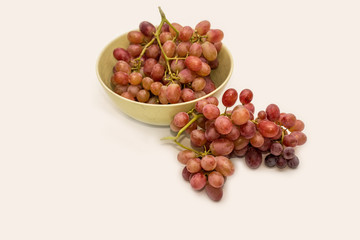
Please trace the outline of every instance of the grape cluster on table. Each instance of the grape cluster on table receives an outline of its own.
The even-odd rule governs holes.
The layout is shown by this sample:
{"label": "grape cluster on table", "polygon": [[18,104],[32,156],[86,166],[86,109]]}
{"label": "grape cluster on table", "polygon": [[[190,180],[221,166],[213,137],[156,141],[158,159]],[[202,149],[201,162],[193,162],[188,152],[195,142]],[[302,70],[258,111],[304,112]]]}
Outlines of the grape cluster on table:
{"label": "grape cluster on table", "polygon": [[[170,125],[171,130],[178,133],[176,137],[168,137],[186,150],[179,152],[177,159],[185,166],[182,173],[184,179],[188,181],[195,190],[205,189],[208,196],[215,201],[219,201],[223,194],[223,186],[227,177],[234,173],[234,166],[230,157],[245,157],[246,165],[252,169],[258,169],[262,163],[264,154],[264,163],[268,168],[276,167],[280,169],[287,167],[293,169],[298,168],[299,160],[295,153],[295,147],[303,144],[308,140],[303,131],[305,124],[292,113],[282,113],[276,104],[269,104],[265,110],[259,111],[255,119],[255,107],[251,102],[253,98],[252,90],[245,89],[239,93],[234,89],[230,88],[223,93],[222,102],[225,107],[224,113],[220,113],[218,98],[210,97],[198,101],[191,112],[180,112],[175,115]],[[178,138],[184,131],[189,135],[192,148],[187,147],[178,142]],[[238,98],[241,104],[234,106]],[[195,150],[199,148],[204,151]]]}
{"label": "grape cluster on table", "polygon": [[218,29],[212,29],[209,21],[205,20],[198,23],[194,29],[189,26],[183,26],[177,23],[170,23],[160,9],[162,16],[162,20],[160,24],[157,28],[152,24],[146,21],[141,22],[139,26],[139,30],[131,31],[126,35],[130,44],[127,49],[121,48],[114,49],[113,54],[117,61],[113,69],[113,73],[111,80],[114,92],[128,99],[145,103],[158,104],[172,104],[190,101],[201,97],[213,91],[216,87],[210,76],[212,69],[216,69],[219,66],[218,55],[222,47],[223,32]]}

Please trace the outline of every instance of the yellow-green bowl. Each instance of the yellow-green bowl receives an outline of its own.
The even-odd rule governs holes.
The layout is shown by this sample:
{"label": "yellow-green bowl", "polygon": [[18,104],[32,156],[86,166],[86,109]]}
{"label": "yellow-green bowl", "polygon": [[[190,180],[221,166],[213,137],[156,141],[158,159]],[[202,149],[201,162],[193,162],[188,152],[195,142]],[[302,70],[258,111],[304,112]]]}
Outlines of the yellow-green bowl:
{"label": "yellow-green bowl", "polygon": [[214,91],[202,97],[192,101],[174,104],[148,104],[130,100],[120,96],[113,91],[110,82],[116,60],[113,56],[113,50],[118,47],[127,48],[129,44],[127,37],[127,34],[123,34],[108,44],[101,53],[97,61],[96,70],[99,81],[113,102],[119,107],[122,112],[139,121],[154,125],[169,125],[174,115],[181,111],[188,111],[192,109],[198,100],[211,96],[219,97],[219,95],[229,80],[233,70],[233,59],[228,49],[223,45],[218,57],[219,63],[219,67],[211,72],[211,77],[216,87]]}

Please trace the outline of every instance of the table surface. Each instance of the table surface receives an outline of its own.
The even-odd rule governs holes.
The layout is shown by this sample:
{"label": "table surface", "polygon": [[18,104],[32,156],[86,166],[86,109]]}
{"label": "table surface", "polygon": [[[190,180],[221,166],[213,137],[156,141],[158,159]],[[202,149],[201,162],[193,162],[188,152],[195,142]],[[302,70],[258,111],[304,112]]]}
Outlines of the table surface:
{"label": "table surface", "polygon": [[[193,239],[201,237],[207,239],[360,239],[358,227],[360,213],[359,176],[359,109],[360,21],[358,1],[183,1],[178,2],[160,1],[100,1],[67,1],[51,2],[34,0],[10,2],[0,8],[1,36],[0,52],[1,70],[0,105],[0,239]],[[218,203],[210,201],[204,192],[195,192],[181,177],[182,166],[176,159],[179,148],[159,139],[170,134],[169,128],[147,125],[131,119],[118,110],[105,93],[97,79],[95,71],[96,60],[102,49],[108,42],[146,20],[156,24],[161,20],[156,6],[161,6],[170,21],[192,26],[205,19],[209,20],[214,28],[221,28],[225,34],[223,42],[233,54],[235,70],[227,87],[239,90],[249,88],[253,90],[256,112],[275,102],[283,112],[291,112],[304,121],[308,142],[296,150],[300,160],[299,169],[269,169],[263,166],[256,170],[247,169],[243,159],[233,159],[236,171],[226,182],[223,199]]]}

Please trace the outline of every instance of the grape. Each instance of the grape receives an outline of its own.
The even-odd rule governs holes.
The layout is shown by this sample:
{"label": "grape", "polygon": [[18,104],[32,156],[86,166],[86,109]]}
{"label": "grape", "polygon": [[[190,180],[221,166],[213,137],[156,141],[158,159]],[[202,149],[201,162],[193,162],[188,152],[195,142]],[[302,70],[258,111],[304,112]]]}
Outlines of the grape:
{"label": "grape", "polygon": [[280,120],[280,122],[284,127],[289,128],[293,127],[294,126],[296,122],[296,118],[294,114],[288,113],[289,114],[285,114]]}
{"label": "grape", "polygon": [[240,136],[240,132],[239,127],[238,127],[234,125],[233,124],[231,132],[224,136],[228,139],[232,141],[233,141],[237,140]]}
{"label": "grape", "polygon": [[270,150],[270,148],[272,144],[272,141],[268,138],[264,138],[264,142],[262,146],[258,147],[258,149],[264,153],[265,152],[271,151]]}
{"label": "grape", "polygon": [[214,45],[211,43],[207,41],[201,45],[202,47],[202,52],[204,57],[209,61],[214,61],[217,57],[217,51]]}
{"label": "grape", "polygon": [[191,86],[194,91],[199,91],[203,90],[206,84],[206,83],[205,79],[201,77],[198,77],[196,78],[192,81]]}
{"label": "grape", "polygon": [[131,73],[131,69],[130,65],[126,62],[122,60],[120,60],[115,64],[115,68],[116,72],[121,71],[125,73],[129,74]]}
{"label": "grape", "polygon": [[127,37],[130,43],[135,44],[141,44],[144,40],[144,35],[139,31],[130,31],[127,35]]}
{"label": "grape", "polygon": [[220,173],[216,171],[211,172],[208,176],[208,180],[209,184],[210,185],[215,188],[221,188],[224,184],[225,180],[223,175]]}
{"label": "grape", "polygon": [[291,147],[295,147],[297,144],[297,140],[295,136],[293,135],[285,135],[283,139],[283,144],[286,146]]}
{"label": "grape", "polygon": [[172,61],[170,67],[172,71],[177,72],[181,72],[184,68],[185,70],[185,64],[184,60],[180,59],[181,60],[176,60],[178,61],[174,60]]}
{"label": "grape", "polygon": [[126,92],[128,88],[128,85],[121,85],[119,84],[114,87],[114,92],[120,95],[124,92]]}
{"label": "grape", "polygon": [[283,157],[288,160],[294,157],[295,155],[295,149],[292,147],[285,147],[282,154]]}
{"label": "grape", "polygon": [[202,130],[193,130],[190,135],[190,139],[192,144],[197,147],[199,147],[204,146],[207,140],[206,140],[205,136],[205,132]]}
{"label": "grape", "polygon": [[190,70],[186,68],[182,70],[181,70],[179,74],[178,73],[179,79],[179,81],[184,84],[192,82],[196,77],[195,73]]}
{"label": "grape", "polygon": [[135,85],[139,85],[142,81],[142,75],[138,72],[132,72],[129,76],[129,80],[130,84]]}
{"label": "grape", "polygon": [[290,132],[298,131],[300,132],[304,130],[305,126],[303,122],[303,121],[297,119],[295,122],[295,123],[290,129],[289,128]]}
{"label": "grape", "polygon": [[189,41],[191,37],[193,34],[193,29],[189,26],[184,26],[179,32],[179,39],[184,42],[185,42]]}
{"label": "grape", "polygon": [[121,95],[121,96],[130,100],[135,100],[134,96],[130,93],[128,92],[123,92]]}
{"label": "grape", "polygon": [[195,93],[195,98],[200,98],[206,95],[207,94],[203,91],[198,91],[196,92]]}
{"label": "grape", "polygon": [[216,156],[222,155],[223,156],[228,155],[233,151],[234,147],[234,143],[228,139],[226,138],[217,138],[219,139],[215,139],[212,143],[211,141],[210,148],[211,152]]}
{"label": "grape", "polygon": [[200,22],[195,26],[195,29],[198,33],[200,35],[205,35],[210,29],[211,25],[209,21],[205,20],[204,20]]}
{"label": "grape", "polygon": [[127,50],[131,57],[138,57],[141,53],[143,48],[142,47],[140,44],[131,44],[127,49]]}
{"label": "grape", "polygon": [[278,130],[277,134],[273,137],[270,139],[275,140],[277,140],[281,138],[282,137],[282,133],[283,131],[281,127],[277,125]]}
{"label": "grape", "polygon": [[147,59],[144,63],[143,72],[144,70],[145,75],[150,76],[150,75],[155,64],[157,64],[157,61],[155,59],[151,58]]}
{"label": "grape", "polygon": [[149,22],[145,21],[144,21],[140,23],[139,28],[142,33],[146,36],[148,37],[152,37],[153,35],[156,31],[156,29],[154,25]]}
{"label": "grape", "polygon": [[[173,23],[171,24],[179,33],[183,27],[181,27],[183,26],[177,23]],[[169,27],[169,30],[173,37],[177,36],[176,35],[176,33],[172,27]]]}
{"label": "grape", "polygon": [[246,123],[247,123],[250,118],[250,112],[244,107],[239,107],[234,110],[233,111],[231,115],[231,119],[234,123],[234,124],[238,125],[242,125]]}
{"label": "grape", "polygon": [[234,172],[235,171],[233,163],[232,164],[231,160],[224,156],[216,156],[217,165],[215,169],[216,171],[220,173],[224,176],[231,176]]}
{"label": "grape", "polygon": [[237,150],[235,150],[233,151],[236,156],[239,157],[244,157],[246,154],[248,149],[248,145],[247,144],[244,148]]}
{"label": "grape", "polygon": [[148,101],[150,97],[150,95],[149,91],[148,91],[144,89],[140,90],[136,95],[136,97],[139,102],[143,102],[144,103]]}
{"label": "grape", "polygon": [[230,107],[234,105],[237,99],[238,95],[237,91],[235,89],[231,88],[227,90],[226,90],[223,95],[222,98],[222,102],[225,107]]}
{"label": "grape", "polygon": [[216,119],[214,124],[217,131],[218,132],[221,134],[225,134],[223,135],[230,133],[232,129],[232,125],[233,125],[231,121],[228,117],[224,116],[220,116],[217,118]]}
{"label": "grape", "polygon": [[201,169],[201,160],[198,158],[191,158],[187,160],[186,166],[187,170],[191,173],[196,173],[200,171]]}
{"label": "grape", "polygon": [[158,96],[159,100],[161,104],[167,104],[169,103],[167,97],[167,90],[168,86],[161,86],[159,95]]}
{"label": "grape", "polygon": [[189,49],[189,55],[199,57],[202,55],[202,48],[200,43],[198,43],[196,42],[192,44]]}
{"label": "grape", "polygon": [[249,148],[246,154],[245,155],[245,161],[248,167],[254,169],[256,169],[261,165],[262,161],[262,155],[260,151],[255,148],[251,148],[253,147]]}
{"label": "grape", "polygon": [[156,59],[160,54],[160,49],[158,45],[157,44],[153,44],[151,45],[146,49],[145,54],[147,58],[152,58]]}
{"label": "grape", "polygon": [[250,103],[251,102],[253,98],[253,94],[251,90],[247,89],[245,89],[241,91],[239,97],[240,102],[245,105],[246,104]]}
{"label": "grape", "polygon": [[205,132],[205,137],[207,140],[207,141],[211,142],[215,140],[216,139],[217,139],[221,136],[216,130],[214,126],[210,127],[208,127]]}
{"label": "grape", "polygon": [[273,122],[267,120],[263,120],[259,122],[257,127],[259,131],[264,137],[271,138],[277,135],[279,130],[277,125]]}
{"label": "grape", "polygon": [[276,142],[272,143],[270,150],[271,154],[277,156],[281,155],[281,154],[283,150],[283,148],[282,144],[279,143],[279,142]]}
{"label": "grape", "polygon": [[166,23],[164,23],[161,29],[161,32],[169,32],[170,26]]}
{"label": "grape", "polygon": [[191,44],[190,42],[180,42],[177,46],[176,51],[179,57],[184,57],[188,54]]}
{"label": "grape", "polygon": [[210,155],[208,155],[204,156],[201,160],[201,165],[202,169],[204,169],[206,171],[211,171],[215,169],[217,162],[216,163],[216,158],[214,156]]}
{"label": "grape", "polygon": [[279,107],[275,104],[271,104],[267,106],[266,111],[267,116],[268,120],[275,122],[279,120],[280,116],[280,111]]}
{"label": "grape", "polygon": [[276,166],[277,160],[278,162],[279,157],[272,154],[270,154],[266,156],[264,162],[267,167],[272,167]]}
{"label": "grape", "polygon": [[150,90],[151,86],[152,83],[154,82],[153,79],[150,78],[150,77],[146,77],[142,79],[142,85],[145,90]]}
{"label": "grape", "polygon": [[247,103],[249,104],[245,104],[244,106],[249,112],[253,114],[255,111],[255,106],[251,103]]}
{"label": "grape", "polygon": [[128,74],[121,71],[117,72],[114,73],[114,77],[113,79],[114,83],[123,85],[127,85],[129,82],[129,76]]}
{"label": "grape", "polygon": [[175,125],[180,128],[184,127],[189,121],[189,115],[185,112],[180,112],[176,114],[173,119]]}
{"label": "grape", "polygon": [[113,51],[113,56],[118,60],[122,60],[128,63],[129,63],[130,59],[130,54],[127,52],[128,51],[122,48],[115,48]]}
{"label": "grape", "polygon": [[185,102],[191,101],[195,99],[196,98],[195,95],[194,91],[192,89],[188,88],[185,88],[181,90],[181,99]]}
{"label": "grape", "polygon": [[208,61],[210,62],[208,63],[211,69],[216,69],[219,65],[219,61],[217,57],[216,59],[212,61]]}
{"label": "grape", "polygon": [[202,173],[197,173],[193,175],[190,180],[190,183],[193,189],[198,190],[200,190],[204,188],[206,184],[206,180],[207,182],[206,176]]}
{"label": "grape", "polygon": [[197,72],[195,71],[200,71],[202,64],[202,62],[199,57],[193,56],[188,56],[187,58],[186,56],[185,63],[186,67],[191,70]]}
{"label": "grape", "polygon": [[182,177],[183,175],[184,180],[189,181],[190,179],[190,177],[191,173],[186,169],[188,168],[184,167],[182,173]]}
{"label": "grape", "polygon": [[292,158],[287,160],[287,163],[288,167],[289,167],[293,169],[297,168],[299,164],[299,160],[297,156],[295,156]]}
{"label": "grape", "polygon": [[250,142],[252,146],[257,148],[261,147],[264,143],[264,137],[257,131],[256,131],[254,136],[250,139]]}
{"label": "grape", "polygon": [[202,99],[202,100],[197,101],[195,105],[195,110],[200,113],[204,112],[203,111],[204,106],[208,104],[207,100],[206,99]]}
{"label": "grape", "polygon": [[276,161],[276,166],[280,169],[282,169],[286,167],[287,165],[287,161],[283,156],[279,156],[277,162]]}
{"label": "grape", "polygon": [[249,144],[249,139],[244,138],[246,137],[240,136],[239,138],[234,141],[234,146],[235,150],[239,150],[242,149]]}
{"label": "grape", "polygon": [[296,139],[297,141],[297,145],[299,145],[299,146],[304,144],[307,140],[307,136],[302,132],[298,131],[295,131],[293,132],[289,135],[293,135]]}
{"label": "grape", "polygon": [[168,58],[172,58],[175,54],[176,50],[176,45],[173,41],[169,40],[165,42],[162,47],[163,47],[164,52],[165,54]]}
{"label": "grape", "polygon": [[133,95],[135,97],[140,90],[142,88],[138,85],[131,85],[129,86],[127,91]]}
{"label": "grape", "polygon": [[266,119],[267,117],[266,112],[262,110],[263,111],[259,111],[258,114],[258,118],[262,120]]}
{"label": "grape", "polygon": [[211,29],[206,33],[207,36],[207,40],[213,43],[219,42],[223,39],[224,35],[224,33],[219,29]]}
{"label": "grape", "polygon": [[169,84],[166,90],[166,97],[169,103],[176,103],[180,100],[181,94],[181,87],[177,84]]}
{"label": "grape", "polygon": [[249,121],[246,122],[246,123],[240,126],[240,134],[245,137],[245,138],[250,139],[255,135],[256,131],[256,126],[253,122]]}
{"label": "grape", "polygon": [[197,70],[196,73],[200,76],[204,77],[210,75],[211,71],[211,69],[209,65],[207,63],[203,62],[202,61],[201,68],[198,72]]}
{"label": "grape", "polygon": [[157,104],[158,102],[158,98],[155,96],[152,97],[151,96],[147,102],[149,104]]}
{"label": "grape", "polygon": [[182,129],[180,128],[176,126],[175,126],[173,121],[171,121],[170,126],[171,131],[175,132],[176,133],[180,131]]}
{"label": "grape", "polygon": [[180,151],[177,156],[177,160],[181,163],[185,165],[186,165],[189,160],[195,158],[196,158],[196,156],[195,152],[188,150],[182,150],[184,151]]}
{"label": "grape", "polygon": [[223,195],[223,189],[221,188],[215,188],[208,184],[208,185],[205,186],[205,190],[209,198],[214,201],[220,201]]}
{"label": "grape", "polygon": [[218,106],[219,103],[216,97],[209,96],[211,97],[207,97],[206,99],[209,104],[212,104]]}
{"label": "grape", "polygon": [[203,90],[206,94],[207,94],[215,90],[216,88],[214,83],[210,78],[206,77],[207,78],[204,78],[206,82],[206,84]]}
{"label": "grape", "polygon": [[164,44],[165,42],[173,39],[172,34],[169,32],[162,32],[159,36],[159,37],[161,44]]}
{"label": "grape", "polygon": [[222,48],[222,42],[215,42],[214,45],[218,53],[219,53]]}
{"label": "grape", "polygon": [[161,90],[161,87],[164,85],[160,82],[153,82],[152,84],[151,82],[150,89],[150,90],[152,93],[153,94],[157,96],[160,94]]}
{"label": "grape", "polygon": [[208,104],[203,107],[203,113],[206,118],[210,120],[216,119],[220,114],[220,111],[218,107],[212,104]]}

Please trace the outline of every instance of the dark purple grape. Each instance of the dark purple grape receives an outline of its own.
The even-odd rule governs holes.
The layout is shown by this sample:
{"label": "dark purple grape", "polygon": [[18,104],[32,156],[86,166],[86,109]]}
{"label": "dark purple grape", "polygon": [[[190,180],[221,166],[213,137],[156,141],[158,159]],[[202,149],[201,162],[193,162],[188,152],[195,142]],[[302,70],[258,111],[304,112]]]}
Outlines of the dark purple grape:
{"label": "dark purple grape", "polygon": [[295,149],[292,147],[285,147],[282,154],[283,157],[288,160],[294,157],[295,155]]}
{"label": "dark purple grape", "polygon": [[183,175],[184,180],[189,181],[190,179],[190,177],[191,173],[187,170],[186,166],[185,166],[182,172],[182,177]]}
{"label": "dark purple grape", "polygon": [[279,120],[280,116],[280,111],[279,107],[275,104],[271,104],[267,106],[266,111],[267,116],[268,120],[275,122]]}
{"label": "dark purple grape", "polygon": [[267,167],[272,167],[276,166],[276,164],[279,158],[278,156],[274,156],[273,154],[270,154],[265,157],[265,161],[264,162]]}
{"label": "dark purple grape", "polygon": [[250,147],[245,155],[245,161],[248,167],[254,169],[256,169],[261,165],[262,161],[262,156],[261,151],[255,148],[251,147],[251,149]]}
{"label": "dark purple grape", "polygon": [[288,167],[293,169],[297,168],[299,164],[299,160],[297,156],[295,156],[292,158],[287,160],[287,163]]}
{"label": "dark purple grape", "polygon": [[279,156],[278,161],[277,159],[276,166],[280,169],[282,169],[286,167],[287,165],[287,161],[283,156]]}

